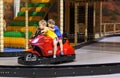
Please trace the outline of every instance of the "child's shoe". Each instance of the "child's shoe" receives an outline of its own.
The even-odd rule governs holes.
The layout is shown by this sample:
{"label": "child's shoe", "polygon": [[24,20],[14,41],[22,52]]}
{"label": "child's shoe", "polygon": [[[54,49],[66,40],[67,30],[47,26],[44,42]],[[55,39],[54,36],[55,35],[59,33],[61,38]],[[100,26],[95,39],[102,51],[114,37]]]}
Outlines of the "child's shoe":
{"label": "child's shoe", "polygon": [[53,58],[56,58],[56,55],[53,55]]}
{"label": "child's shoe", "polygon": [[64,53],[65,52],[61,51],[61,55],[64,55]]}

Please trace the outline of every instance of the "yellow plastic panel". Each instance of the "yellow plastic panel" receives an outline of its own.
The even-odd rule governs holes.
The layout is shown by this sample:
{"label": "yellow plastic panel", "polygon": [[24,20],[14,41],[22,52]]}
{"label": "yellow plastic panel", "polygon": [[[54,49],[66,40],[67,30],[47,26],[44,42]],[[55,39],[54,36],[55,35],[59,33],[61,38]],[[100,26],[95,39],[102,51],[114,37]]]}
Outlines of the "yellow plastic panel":
{"label": "yellow plastic panel", "polygon": [[20,16],[18,17],[14,17],[14,21],[25,21],[25,16]]}
{"label": "yellow plastic panel", "polygon": [[39,21],[43,18],[41,16],[30,16],[29,21]]}
{"label": "yellow plastic panel", "polygon": [[[36,7],[30,7],[29,6],[28,11],[30,11],[32,12],[36,10]],[[24,7],[22,7],[21,10],[21,12],[25,12],[26,8]]]}
{"label": "yellow plastic panel", "polygon": [[[9,26],[5,29],[8,31],[16,31],[25,32],[26,30],[26,28],[25,27],[17,26]],[[35,33],[33,32],[35,32],[37,27],[33,26],[29,26],[28,28],[29,32]]]}
{"label": "yellow plastic panel", "polygon": [[36,12],[41,12],[43,7],[36,7]]}
{"label": "yellow plastic panel", "polygon": [[36,12],[44,12],[48,11],[48,7],[36,7]]}
{"label": "yellow plastic panel", "polygon": [[20,48],[25,48],[25,38],[19,38],[9,37],[5,37],[4,39],[4,43],[5,47],[9,47]]}
{"label": "yellow plastic panel", "polygon": [[51,1],[52,0],[31,0],[32,3],[47,3]]}

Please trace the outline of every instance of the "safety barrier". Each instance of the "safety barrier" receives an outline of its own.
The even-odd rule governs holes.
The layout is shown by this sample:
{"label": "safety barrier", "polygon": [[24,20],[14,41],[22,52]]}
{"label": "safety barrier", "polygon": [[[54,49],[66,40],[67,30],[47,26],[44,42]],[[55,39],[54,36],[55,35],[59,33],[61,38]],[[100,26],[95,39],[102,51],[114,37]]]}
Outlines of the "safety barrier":
{"label": "safety barrier", "polygon": [[120,33],[120,23],[102,23],[101,26],[102,24],[102,28],[101,32],[103,32],[104,37],[105,35],[114,34]]}

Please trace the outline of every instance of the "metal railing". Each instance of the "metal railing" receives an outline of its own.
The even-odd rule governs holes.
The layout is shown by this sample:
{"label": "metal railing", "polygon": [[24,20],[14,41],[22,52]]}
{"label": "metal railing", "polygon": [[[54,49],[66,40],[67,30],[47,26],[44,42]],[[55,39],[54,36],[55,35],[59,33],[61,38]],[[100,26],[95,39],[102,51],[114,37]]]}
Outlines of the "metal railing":
{"label": "metal railing", "polygon": [[[103,23],[100,25],[104,27],[102,27],[102,32],[104,36],[108,34],[115,34],[120,33],[120,29],[117,29],[118,24],[120,27],[120,23]],[[112,26],[112,30],[107,30],[109,29],[108,26]]]}

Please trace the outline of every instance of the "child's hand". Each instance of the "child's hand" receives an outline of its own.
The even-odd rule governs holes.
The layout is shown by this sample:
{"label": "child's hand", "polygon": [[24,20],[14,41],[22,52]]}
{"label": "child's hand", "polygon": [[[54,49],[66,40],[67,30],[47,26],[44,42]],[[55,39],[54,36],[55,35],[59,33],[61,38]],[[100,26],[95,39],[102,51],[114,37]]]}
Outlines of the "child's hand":
{"label": "child's hand", "polygon": [[40,32],[44,35],[45,35],[45,31],[43,30]]}
{"label": "child's hand", "polygon": [[44,30],[41,30],[41,33],[44,33]]}
{"label": "child's hand", "polygon": [[43,31],[44,30],[41,30],[41,34]]}

